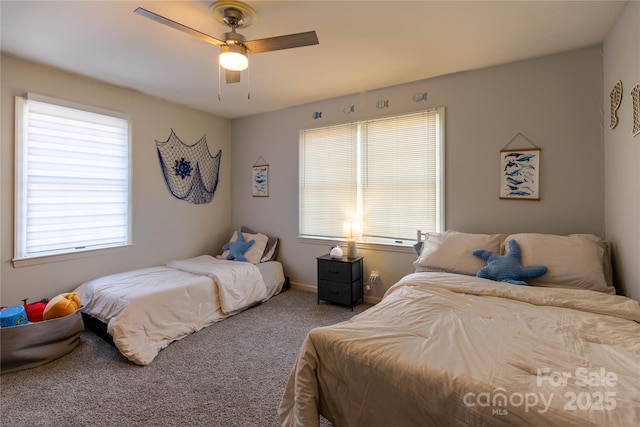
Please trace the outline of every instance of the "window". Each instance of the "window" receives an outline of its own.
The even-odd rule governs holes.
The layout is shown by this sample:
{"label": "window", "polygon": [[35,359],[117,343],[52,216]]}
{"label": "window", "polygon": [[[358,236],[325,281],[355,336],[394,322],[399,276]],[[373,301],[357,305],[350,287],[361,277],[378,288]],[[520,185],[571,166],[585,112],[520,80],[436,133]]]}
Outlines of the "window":
{"label": "window", "polygon": [[25,98],[16,96],[16,183],[15,254],[14,265],[18,266],[24,261],[55,255],[75,253],[130,244],[130,118],[119,113],[105,111],[36,95],[30,94]]}
{"label": "window", "polygon": [[400,116],[361,121],[321,128],[302,130],[300,134],[300,161],[299,228],[301,237],[342,238],[344,221],[354,221],[361,225],[362,236],[355,236],[362,241],[407,245],[416,240],[416,231],[443,231],[444,180],[444,107],[431,110]]}

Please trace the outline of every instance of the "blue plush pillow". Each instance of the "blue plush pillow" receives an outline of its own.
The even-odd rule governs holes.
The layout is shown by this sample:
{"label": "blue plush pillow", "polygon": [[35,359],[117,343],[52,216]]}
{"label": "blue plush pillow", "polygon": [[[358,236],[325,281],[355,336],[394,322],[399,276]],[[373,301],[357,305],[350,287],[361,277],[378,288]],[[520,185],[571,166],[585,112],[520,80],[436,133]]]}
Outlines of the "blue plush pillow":
{"label": "blue plush pillow", "polygon": [[234,260],[246,262],[248,260],[243,256],[244,252],[248,249],[255,243],[254,239],[244,242],[244,238],[242,232],[238,230],[237,235],[237,239],[233,242],[229,242],[223,246],[223,250],[229,250],[229,253],[226,258],[228,260]]}
{"label": "blue plush pillow", "polygon": [[533,279],[546,274],[548,270],[546,266],[540,266],[524,267],[521,263],[521,252],[519,244],[514,240],[508,240],[509,250],[506,255],[500,256],[490,251],[479,249],[472,251],[473,255],[480,258],[488,264],[479,270],[476,275],[478,277],[505,282],[517,285],[528,285],[524,280]]}

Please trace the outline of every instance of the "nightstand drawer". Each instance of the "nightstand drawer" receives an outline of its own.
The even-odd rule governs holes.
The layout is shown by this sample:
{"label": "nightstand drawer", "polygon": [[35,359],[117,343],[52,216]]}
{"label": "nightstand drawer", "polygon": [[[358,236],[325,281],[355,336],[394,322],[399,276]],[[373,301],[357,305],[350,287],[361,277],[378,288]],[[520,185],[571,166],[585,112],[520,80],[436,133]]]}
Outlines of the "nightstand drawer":
{"label": "nightstand drawer", "polygon": [[349,284],[334,282],[333,281],[319,280],[318,295],[319,299],[329,301],[340,304],[349,305],[353,302],[350,301],[351,293],[350,286]]}
{"label": "nightstand drawer", "polygon": [[323,262],[319,263],[318,268],[318,278],[321,280],[326,280],[336,282],[349,283],[350,276],[349,273],[351,266],[349,263],[347,263],[328,261],[330,262]]}

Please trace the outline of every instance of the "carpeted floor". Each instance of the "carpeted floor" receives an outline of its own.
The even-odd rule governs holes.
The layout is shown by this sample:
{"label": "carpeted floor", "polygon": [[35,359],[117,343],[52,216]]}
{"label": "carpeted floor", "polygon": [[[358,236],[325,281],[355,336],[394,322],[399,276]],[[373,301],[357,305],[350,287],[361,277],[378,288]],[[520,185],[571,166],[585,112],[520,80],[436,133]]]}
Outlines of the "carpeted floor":
{"label": "carpeted floor", "polygon": [[[317,304],[316,294],[290,289],[264,303],[215,324],[170,345],[160,353],[149,366],[142,367],[129,362],[116,349],[88,331],[83,332],[80,345],[72,353],[43,366],[0,376],[1,410],[0,425],[13,427],[32,426],[70,427],[75,426],[153,426],[267,427],[279,425],[277,410],[286,381],[302,341],[310,329],[343,321],[366,309],[369,305],[358,305],[353,313],[349,308],[325,303]],[[325,420],[321,420],[322,427],[331,425]]]}

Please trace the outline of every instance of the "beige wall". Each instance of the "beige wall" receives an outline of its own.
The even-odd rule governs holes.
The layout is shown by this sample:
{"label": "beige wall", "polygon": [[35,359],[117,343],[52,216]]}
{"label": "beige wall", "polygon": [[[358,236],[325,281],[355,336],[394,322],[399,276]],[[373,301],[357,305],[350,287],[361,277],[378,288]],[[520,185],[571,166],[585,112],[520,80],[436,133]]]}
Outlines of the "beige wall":
{"label": "beige wall", "polygon": [[[83,281],[106,274],[162,263],[174,258],[182,258],[206,253],[217,254],[230,235],[230,167],[231,163],[230,134],[230,121],[205,113],[64,72],[2,56],[1,61],[1,118],[0,229],[1,245],[0,249],[1,305],[17,304],[24,298],[35,300],[72,290]],[[133,246],[108,254],[98,254],[77,260],[14,268],[11,261],[13,254],[14,142],[14,96],[31,92],[127,113],[132,117],[133,159]],[[175,199],[169,192],[162,177],[154,140],[167,140],[171,127],[186,144],[194,144],[205,134],[212,155],[222,148],[222,160],[218,188],[211,204],[196,205]]]}
{"label": "beige wall", "polygon": [[[623,285],[627,295],[640,301],[640,139],[640,135],[632,137],[632,104],[630,94],[632,87],[640,81],[640,2],[631,1],[604,42],[604,96],[603,109],[604,113],[605,195],[605,214],[606,236],[612,243],[617,282]],[[610,110],[609,93],[618,79],[623,83],[623,95],[618,113],[619,123],[614,129],[610,129]]]}
{"label": "beige wall", "polygon": [[[329,244],[310,244],[298,240],[298,132],[300,128],[320,126],[361,118],[389,115],[441,106],[446,107],[446,229],[483,233],[543,232],[560,234],[577,233],[604,234],[604,209],[602,103],[602,53],[599,46],[551,56],[474,71],[466,72],[299,106],[280,111],[232,121],[233,156],[232,167],[232,226],[246,225],[282,237],[280,257],[294,284],[316,286],[316,257],[328,252]],[[499,152],[519,132],[541,148],[541,201],[499,200]],[[373,296],[379,296],[402,276],[413,271],[414,253],[379,251],[360,249],[359,253],[365,256],[365,276],[372,270],[379,270],[383,285]],[[270,198],[251,198],[250,176],[251,166],[261,157],[270,164]],[[412,95],[427,91],[427,102],[414,103]],[[519,138],[508,148],[528,148],[528,143]],[[377,109],[377,100],[389,100],[389,109]],[[346,116],[342,108],[355,105],[355,112]],[[322,112],[322,119],[313,120],[314,112]]]}

